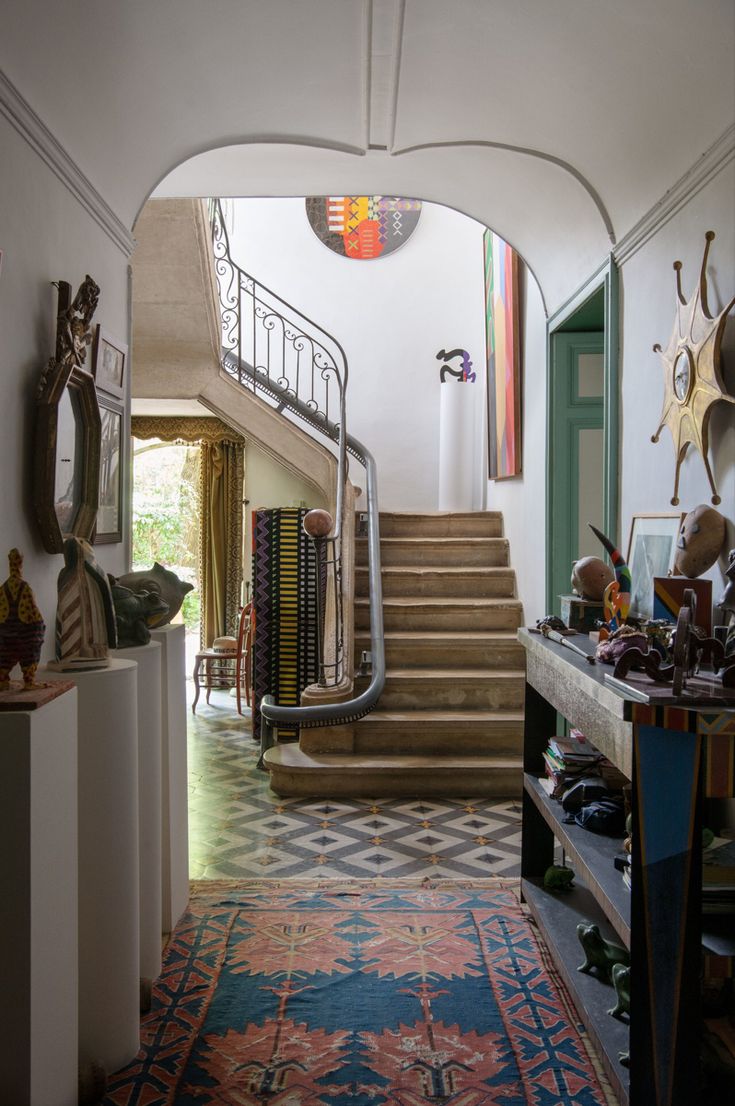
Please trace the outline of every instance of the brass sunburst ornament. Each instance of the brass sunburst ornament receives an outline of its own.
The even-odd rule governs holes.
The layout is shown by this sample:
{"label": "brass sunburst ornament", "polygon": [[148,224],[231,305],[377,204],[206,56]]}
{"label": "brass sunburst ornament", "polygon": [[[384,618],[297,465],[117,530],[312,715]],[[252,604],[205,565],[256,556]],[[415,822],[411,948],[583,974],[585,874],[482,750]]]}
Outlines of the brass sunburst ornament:
{"label": "brass sunburst ornament", "polygon": [[683,295],[681,284],[682,263],[676,260],[672,265],[676,272],[677,298],[676,315],[672,335],[665,351],[658,342],[652,349],[660,354],[664,370],[664,400],[660,424],[651,441],[657,443],[664,425],[668,425],[672,435],[676,457],[675,486],[671,503],[677,506],[680,468],[690,444],[694,445],[702,456],[712,492],[711,500],[714,505],[721,502],[714,481],[708,457],[708,428],[712,406],[721,399],[735,404],[735,398],[725,392],[720,370],[720,349],[727,316],[735,303],[735,296],[717,316],[710,315],[707,300],[706,266],[711,243],[715,236],[714,231],[707,231],[706,240],[698,285],[688,302]]}

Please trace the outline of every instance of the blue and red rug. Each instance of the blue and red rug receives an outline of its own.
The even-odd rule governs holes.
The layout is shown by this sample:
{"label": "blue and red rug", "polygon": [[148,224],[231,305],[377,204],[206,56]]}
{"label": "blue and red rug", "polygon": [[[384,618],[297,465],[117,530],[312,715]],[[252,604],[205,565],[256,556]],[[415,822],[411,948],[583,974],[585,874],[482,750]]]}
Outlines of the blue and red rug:
{"label": "blue and red rug", "polygon": [[153,1010],[142,1023],[142,1049],[135,1061],[112,1079],[105,1106],[446,1106],[605,1106],[610,1101],[560,982],[552,974],[514,891],[497,881],[493,886],[299,885],[256,883],[250,885],[200,884],[167,949],[164,971],[155,989]]}

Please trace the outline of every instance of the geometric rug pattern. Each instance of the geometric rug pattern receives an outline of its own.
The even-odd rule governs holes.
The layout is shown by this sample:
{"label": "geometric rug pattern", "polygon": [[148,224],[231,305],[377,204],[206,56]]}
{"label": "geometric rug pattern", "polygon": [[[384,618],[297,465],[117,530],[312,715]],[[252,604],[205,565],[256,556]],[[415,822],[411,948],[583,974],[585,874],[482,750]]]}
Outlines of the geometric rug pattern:
{"label": "geometric rug pattern", "polygon": [[553,975],[514,893],[506,886],[361,887],[355,884],[281,885],[260,881],[249,886],[219,887],[198,894],[174,932],[154,994],[152,1012],[143,1019],[142,1050],[128,1067],[111,1078],[105,1106],[537,1106],[605,1106],[610,1101],[560,981]]}
{"label": "geometric rug pattern", "polygon": [[238,716],[227,694],[212,692],[211,705],[199,707],[196,716],[190,715],[189,766],[190,876],[194,879],[300,878],[437,878],[518,876],[520,868],[520,801],[483,799],[313,799],[277,797],[268,787],[268,775],[256,769],[259,748],[250,736],[249,721]]}

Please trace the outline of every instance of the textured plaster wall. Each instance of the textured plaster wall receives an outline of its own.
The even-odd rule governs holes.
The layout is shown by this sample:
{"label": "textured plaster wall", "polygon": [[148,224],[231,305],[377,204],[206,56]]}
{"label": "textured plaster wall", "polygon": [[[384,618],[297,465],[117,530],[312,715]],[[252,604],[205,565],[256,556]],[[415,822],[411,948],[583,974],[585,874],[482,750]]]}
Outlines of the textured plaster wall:
{"label": "textured plaster wall", "polygon": [[[0,116],[0,249],[4,250],[0,280],[0,371],[2,375],[3,418],[0,439],[0,579],[7,578],[6,552],[16,545],[25,555],[24,574],[33,587],[47,627],[44,657],[52,655],[56,597],[56,579],[64,558],[43,552],[32,511],[32,475],[36,387],[42,370],[55,348],[57,295],[50,281],[66,279],[75,291],[88,272],[102,288],[95,319],[115,336],[127,342],[127,260],[98,226],[14,129]],[[126,542],[96,547],[98,559],[106,570],[119,574],[127,568],[128,546]]]}
{"label": "textured plaster wall", "polygon": [[[483,397],[484,328],[481,224],[447,208],[426,203],[414,233],[398,251],[373,261],[355,261],[336,255],[315,237],[306,218],[303,198],[237,201],[232,251],[239,264],[333,334],[343,344],[349,361],[348,430],[368,447],[377,458],[380,505],[383,510],[437,510],[439,458],[438,447],[440,383],[437,351],[467,348],[477,372],[477,383],[472,386],[481,418]],[[482,505],[483,484],[476,479],[472,494],[474,508]],[[365,486],[361,473],[352,479]],[[477,473],[483,463],[478,452]]]}
{"label": "textured plaster wall", "polygon": [[[658,425],[663,399],[663,370],[658,355],[651,350],[655,341],[666,347],[673,328],[676,301],[673,260],[683,261],[682,288],[687,300],[698,283],[706,230],[716,231],[707,269],[710,311],[716,315],[735,293],[735,163],[725,168],[621,268],[621,362],[622,384],[621,492],[621,536],[626,550],[632,513],[687,511],[701,503],[710,503],[710,492],[701,456],[691,447],[681,469],[679,507],[671,506],[675,466],[671,435],[665,427],[659,443],[654,445],[650,440]],[[728,538],[719,562],[706,575],[713,579],[713,599],[721,595],[728,550],[735,545],[735,404],[719,403],[712,411],[710,426],[710,461],[722,502],[718,509],[728,520]],[[731,393],[735,394],[735,312],[727,321],[722,351],[725,379]]]}

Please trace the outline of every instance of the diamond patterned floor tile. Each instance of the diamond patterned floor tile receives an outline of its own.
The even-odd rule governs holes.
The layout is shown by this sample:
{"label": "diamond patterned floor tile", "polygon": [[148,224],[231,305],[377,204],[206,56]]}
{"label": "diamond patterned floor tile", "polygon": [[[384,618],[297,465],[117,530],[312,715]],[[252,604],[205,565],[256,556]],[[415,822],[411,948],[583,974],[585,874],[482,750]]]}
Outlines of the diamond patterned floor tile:
{"label": "diamond patterned floor tile", "polygon": [[321,879],[388,877],[440,878],[518,876],[520,868],[520,801],[466,798],[456,800],[367,798],[355,800],[279,798],[270,791],[267,775],[256,769],[259,751],[250,734],[250,720],[237,716],[233,701],[224,693],[213,691],[211,705],[199,704],[196,716],[189,715],[189,816],[190,874],[192,879],[293,878],[317,875]]}

